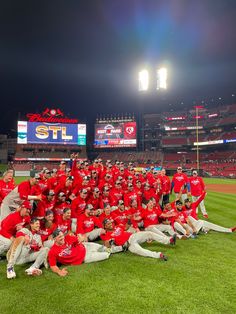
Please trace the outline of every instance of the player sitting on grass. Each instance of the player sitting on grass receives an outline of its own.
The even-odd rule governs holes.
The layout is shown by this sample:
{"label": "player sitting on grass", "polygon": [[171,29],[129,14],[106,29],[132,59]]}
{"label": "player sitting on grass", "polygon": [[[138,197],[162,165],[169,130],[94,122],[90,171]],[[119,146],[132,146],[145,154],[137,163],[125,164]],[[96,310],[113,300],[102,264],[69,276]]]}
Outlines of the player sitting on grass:
{"label": "player sitting on grass", "polygon": [[46,263],[47,256],[49,248],[43,247],[41,237],[38,233],[40,226],[40,221],[36,218],[32,218],[30,222],[30,229],[23,228],[16,234],[16,238],[13,242],[7,254],[7,258],[8,262],[7,267],[7,278],[12,279],[16,277],[16,274],[14,270],[14,265],[19,265],[31,262],[35,262],[25,271],[27,275],[42,275],[42,270],[41,272],[40,267],[44,262]]}
{"label": "player sitting on grass", "polygon": [[210,230],[226,233],[231,233],[236,231],[236,227],[230,228],[226,228],[212,223],[204,220],[199,220],[197,214],[196,207],[197,209],[197,203],[200,203],[201,199],[203,199],[203,195],[205,198],[206,193],[204,193],[197,202],[191,203],[190,199],[185,199],[185,205],[183,209],[187,215],[189,221],[194,227],[196,231],[196,233],[199,233],[199,231],[204,231],[202,232],[206,233]]}

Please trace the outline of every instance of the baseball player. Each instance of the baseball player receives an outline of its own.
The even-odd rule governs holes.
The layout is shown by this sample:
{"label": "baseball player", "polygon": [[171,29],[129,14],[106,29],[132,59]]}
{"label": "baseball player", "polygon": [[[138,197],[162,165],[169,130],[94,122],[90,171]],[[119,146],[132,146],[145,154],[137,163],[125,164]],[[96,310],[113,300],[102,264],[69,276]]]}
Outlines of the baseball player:
{"label": "baseball player", "polygon": [[18,231],[25,226],[30,223],[30,217],[29,217],[31,210],[32,207],[29,201],[24,201],[20,207],[18,208],[16,212],[10,214],[5,218],[3,219],[1,223],[0,234],[0,255],[7,251],[10,247],[16,235],[17,231]]}
{"label": "baseball player", "polygon": [[19,206],[24,200],[34,200],[34,201],[42,199],[42,195],[31,195],[31,188],[38,183],[38,182],[40,178],[39,174],[33,174],[31,178],[28,180],[21,183],[16,187],[4,198],[2,203],[1,206],[1,215],[0,220],[2,220],[6,217],[12,212],[15,212],[16,210]]}
{"label": "baseball player", "polygon": [[96,243],[81,242],[84,240],[82,238],[71,235],[64,236],[64,234],[57,228],[53,233],[54,240],[54,244],[51,248],[48,254],[48,260],[50,267],[52,271],[60,276],[65,276],[69,273],[65,267],[61,269],[57,266],[57,262],[63,265],[79,265],[83,263],[88,263],[100,261],[108,259],[112,251],[108,249],[104,246]]}
{"label": "baseball player", "polygon": [[30,222],[30,229],[26,228],[22,228],[16,235],[16,238],[13,242],[7,254],[7,261],[8,259],[7,268],[7,278],[12,279],[16,277],[16,274],[14,270],[14,265],[19,265],[31,262],[35,262],[25,271],[27,275],[41,275],[43,270],[40,270],[40,267],[44,262],[46,267],[47,254],[50,248],[43,247],[41,237],[38,233],[40,228],[40,221],[36,218],[32,218]]}
{"label": "baseball player", "polygon": [[159,235],[149,231],[142,231],[133,234],[129,232],[124,231],[124,229],[118,226],[113,227],[113,225],[111,221],[105,218],[104,222],[104,228],[107,232],[105,234],[101,235],[101,239],[104,241],[104,245],[109,247],[112,240],[117,246],[122,246],[124,250],[128,248],[129,251],[135,254],[146,257],[150,257],[164,260],[165,262],[168,258],[161,252],[153,252],[149,250],[144,249],[139,245],[148,241],[154,241],[165,244],[171,244],[175,245],[176,237],[170,238]]}
{"label": "baseball player", "polygon": [[[198,176],[198,173],[195,169],[192,173],[192,177],[189,178],[190,186],[191,193],[193,202],[196,202],[205,191],[205,185],[202,178]],[[204,200],[202,200],[199,205],[203,216],[207,219],[208,217],[208,215],[205,207]],[[196,211],[198,214],[198,208],[197,206]]]}
{"label": "baseball player", "polygon": [[3,199],[15,188],[15,184],[13,178],[13,174],[11,170],[9,171],[8,169],[3,175],[2,179],[0,181],[0,204],[1,204]]}
{"label": "baseball player", "polygon": [[174,188],[174,192],[176,196],[176,198],[181,198],[183,202],[187,197],[187,191],[189,195],[190,190],[190,186],[189,181],[187,175],[182,172],[182,167],[179,166],[177,169],[177,173],[175,173],[172,179],[171,186],[171,193]]}
{"label": "baseball player", "polygon": [[97,217],[93,214],[95,214],[94,208],[92,204],[88,204],[85,209],[85,213],[80,216],[78,221],[76,233],[81,235],[86,236],[86,240],[94,241],[96,239],[103,233],[105,233],[105,231],[101,222],[98,217]]}

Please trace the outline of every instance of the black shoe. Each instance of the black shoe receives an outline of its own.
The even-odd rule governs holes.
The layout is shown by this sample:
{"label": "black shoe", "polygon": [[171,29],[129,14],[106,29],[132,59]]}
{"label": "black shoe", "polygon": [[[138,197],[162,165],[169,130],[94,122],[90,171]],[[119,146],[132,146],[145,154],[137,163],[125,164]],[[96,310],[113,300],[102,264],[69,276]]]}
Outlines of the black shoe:
{"label": "black shoe", "polygon": [[127,240],[124,244],[123,246],[122,244],[123,251],[126,252],[128,250],[129,244]]}
{"label": "black shoe", "polygon": [[160,259],[164,261],[167,261],[168,259],[167,255],[166,257],[162,252],[160,255]]}
{"label": "black shoe", "polygon": [[176,243],[177,236],[175,233],[170,239],[170,243],[171,245],[175,245]]}

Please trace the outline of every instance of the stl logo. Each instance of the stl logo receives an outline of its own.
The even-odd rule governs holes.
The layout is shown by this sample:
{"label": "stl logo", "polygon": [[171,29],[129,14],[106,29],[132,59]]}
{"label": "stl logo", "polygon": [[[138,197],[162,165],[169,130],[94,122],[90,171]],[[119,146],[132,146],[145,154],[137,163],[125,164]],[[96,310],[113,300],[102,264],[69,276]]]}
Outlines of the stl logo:
{"label": "stl logo", "polygon": [[134,132],[134,127],[130,126],[126,128],[126,132],[130,135]]}

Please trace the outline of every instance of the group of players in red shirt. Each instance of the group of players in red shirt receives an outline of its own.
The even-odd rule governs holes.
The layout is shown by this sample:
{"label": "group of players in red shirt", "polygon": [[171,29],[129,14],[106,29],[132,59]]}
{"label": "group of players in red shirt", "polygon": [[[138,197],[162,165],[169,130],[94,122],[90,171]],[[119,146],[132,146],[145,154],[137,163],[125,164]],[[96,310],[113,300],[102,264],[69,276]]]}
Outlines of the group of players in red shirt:
{"label": "group of players in red shirt", "polygon": [[[68,273],[66,268],[60,269],[56,264],[75,265],[103,260],[109,258],[110,254],[128,250],[138,255],[168,260],[162,252],[153,252],[142,248],[140,244],[150,241],[155,241],[165,244],[175,245],[177,239],[196,238],[200,231],[206,233],[210,230],[229,233],[234,232],[236,228],[225,228],[209,222],[204,203],[206,194],[204,182],[195,170],[189,179],[183,172],[181,167],[177,167],[177,172],[171,182],[164,169],[158,171],[153,167],[138,173],[131,163],[126,166],[121,162],[117,161],[113,163],[108,160],[104,165],[101,159],[97,159],[92,163],[77,160],[77,155],[72,155],[71,162],[67,165],[65,161],[60,162],[59,169],[48,170],[44,167],[40,173],[35,173],[30,179],[15,186],[12,170],[8,170],[0,181],[1,224],[0,235],[0,255],[7,252],[7,278],[11,279],[16,277],[14,265],[34,262],[25,272],[29,275],[38,275],[42,274],[41,266],[50,267],[52,271],[63,277]],[[199,204],[203,216],[205,220],[198,219],[198,208]],[[169,197],[173,190],[175,194],[175,201],[170,203]],[[102,240],[102,244],[93,241],[98,239]],[[193,202],[189,201],[192,195]]]}

